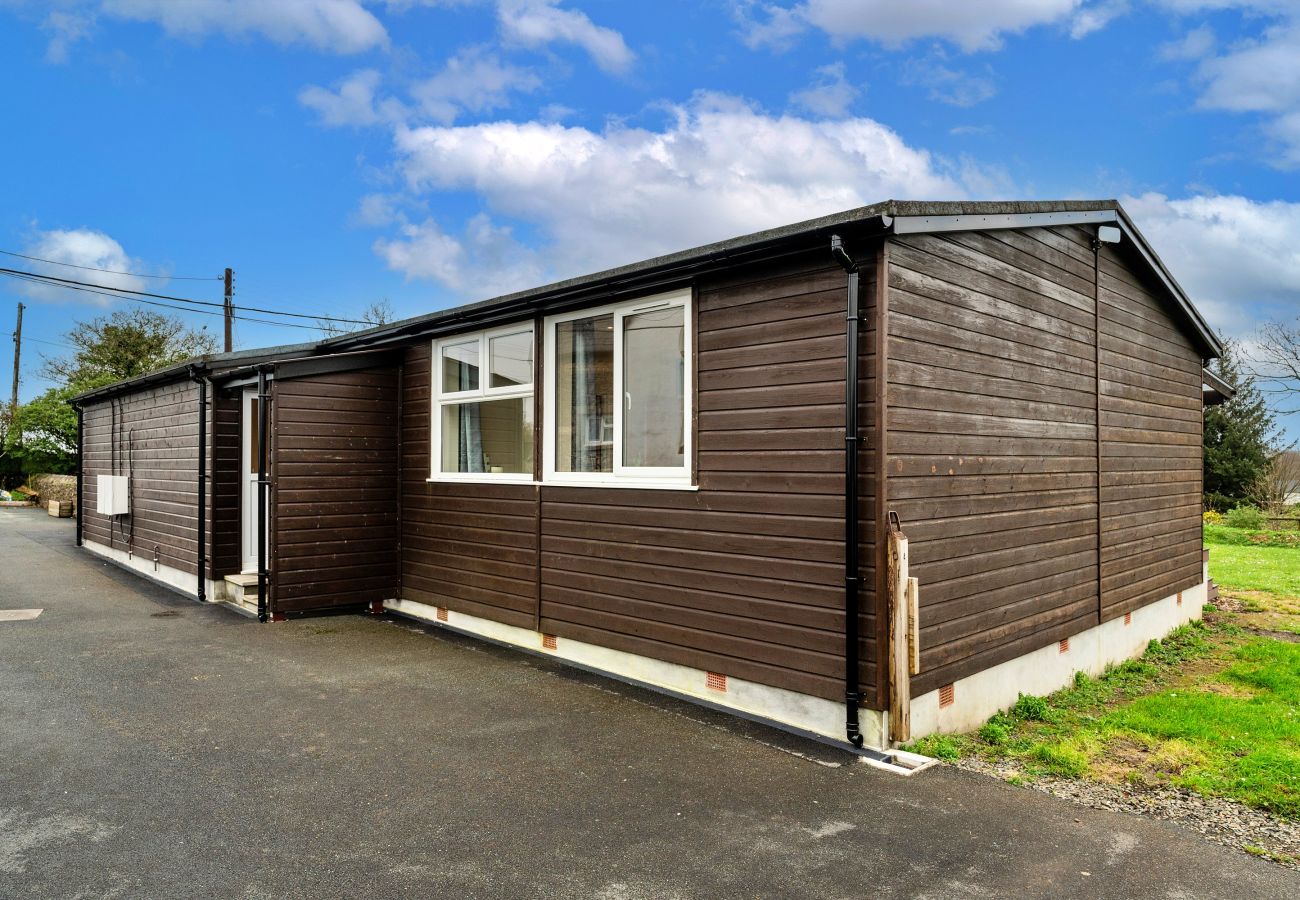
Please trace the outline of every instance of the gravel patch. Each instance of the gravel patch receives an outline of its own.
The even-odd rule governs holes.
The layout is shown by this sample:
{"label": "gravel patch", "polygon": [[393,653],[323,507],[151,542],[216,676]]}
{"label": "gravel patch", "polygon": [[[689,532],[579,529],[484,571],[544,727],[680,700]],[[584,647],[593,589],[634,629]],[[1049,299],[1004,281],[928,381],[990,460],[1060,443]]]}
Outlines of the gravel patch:
{"label": "gravel patch", "polygon": [[1300,871],[1300,824],[1223,798],[1208,797],[1176,787],[1128,787],[1097,781],[1045,778],[1029,775],[1012,763],[964,758],[947,764],[1004,780],[1020,777],[1023,786],[1059,797],[1084,806],[1161,818],[1200,834],[1209,840],[1242,851],[1247,845],[1267,851],[1276,864]]}

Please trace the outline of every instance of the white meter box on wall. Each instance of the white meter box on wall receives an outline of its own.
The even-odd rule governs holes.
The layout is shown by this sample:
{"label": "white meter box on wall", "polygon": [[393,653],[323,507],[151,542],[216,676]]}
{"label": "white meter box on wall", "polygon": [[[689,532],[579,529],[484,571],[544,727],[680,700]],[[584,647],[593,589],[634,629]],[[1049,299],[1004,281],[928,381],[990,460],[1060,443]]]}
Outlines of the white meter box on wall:
{"label": "white meter box on wall", "polygon": [[129,514],[129,501],[128,480],[127,476],[99,475],[97,479],[97,494],[96,511],[101,514],[108,515],[124,515]]}

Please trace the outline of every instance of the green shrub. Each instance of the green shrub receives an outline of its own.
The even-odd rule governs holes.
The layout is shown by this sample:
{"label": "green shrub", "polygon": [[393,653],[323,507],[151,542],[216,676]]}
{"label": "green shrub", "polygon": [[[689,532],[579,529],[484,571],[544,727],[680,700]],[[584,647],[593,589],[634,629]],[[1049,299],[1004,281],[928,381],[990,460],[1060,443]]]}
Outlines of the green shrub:
{"label": "green shrub", "polygon": [[1248,506],[1239,506],[1229,510],[1224,519],[1226,524],[1230,527],[1251,530],[1258,530],[1263,528],[1265,524],[1265,517],[1263,512],[1257,508]]}
{"label": "green shrub", "polygon": [[1003,746],[1010,737],[1012,726],[1010,722],[995,717],[980,728],[978,734],[981,739],[986,743],[993,746]]}
{"label": "green shrub", "polygon": [[1026,721],[1047,721],[1050,709],[1046,698],[1029,695],[1019,694],[1017,701],[1011,710],[1011,715],[1018,719]]}

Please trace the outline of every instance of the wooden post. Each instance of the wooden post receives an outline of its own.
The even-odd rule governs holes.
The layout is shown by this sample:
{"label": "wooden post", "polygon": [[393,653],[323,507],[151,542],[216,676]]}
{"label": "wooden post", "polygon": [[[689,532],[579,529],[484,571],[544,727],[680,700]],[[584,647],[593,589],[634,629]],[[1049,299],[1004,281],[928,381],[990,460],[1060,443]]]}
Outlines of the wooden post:
{"label": "wooden post", "polygon": [[897,743],[910,740],[910,685],[911,665],[908,588],[908,540],[901,530],[889,528],[887,542],[887,564],[886,583],[888,590],[890,619],[889,626],[889,699],[890,741]]}
{"label": "wooden post", "polygon": [[919,638],[919,579],[915,577],[907,577],[907,584],[909,651],[910,675],[917,675],[921,673]]}

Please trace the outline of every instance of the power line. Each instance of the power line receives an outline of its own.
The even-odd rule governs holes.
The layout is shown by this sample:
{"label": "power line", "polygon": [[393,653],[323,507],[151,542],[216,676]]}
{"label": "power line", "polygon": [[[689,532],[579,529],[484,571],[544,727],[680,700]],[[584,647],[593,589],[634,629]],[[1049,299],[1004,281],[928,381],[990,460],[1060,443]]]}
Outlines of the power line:
{"label": "power line", "polygon": [[25,340],[35,343],[73,350],[77,350],[78,348],[68,344],[41,339],[26,337]]}
{"label": "power line", "polygon": [[[57,286],[78,286],[82,289],[98,293],[115,292],[106,296],[123,294],[135,297],[147,297],[195,305],[220,308],[224,309],[224,303],[133,290],[85,282],[21,270],[0,267],[0,274],[21,277],[41,283],[50,283]],[[373,324],[362,320],[356,320],[333,316],[299,313],[239,305],[239,309],[266,314],[313,320],[362,325]]]}
{"label": "power line", "polygon": [[189,280],[196,281],[221,280],[221,276],[183,276],[152,274],[145,274],[105,269],[96,267],[67,263],[5,250],[0,250],[1,254],[49,264],[84,270],[142,278],[150,278],[176,280]]}
{"label": "power line", "polygon": [[[80,287],[70,284],[51,284],[38,278],[28,277],[27,273],[16,273],[11,271],[0,269],[0,274],[6,274],[24,281],[105,296],[113,299],[150,305],[189,313],[221,317],[223,313],[191,308],[135,297],[129,297],[87,287]],[[234,319],[282,327],[289,327],[312,331],[320,331],[320,328],[291,322],[283,322],[236,315]]]}

